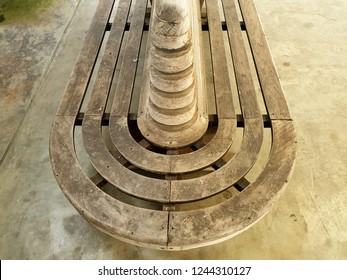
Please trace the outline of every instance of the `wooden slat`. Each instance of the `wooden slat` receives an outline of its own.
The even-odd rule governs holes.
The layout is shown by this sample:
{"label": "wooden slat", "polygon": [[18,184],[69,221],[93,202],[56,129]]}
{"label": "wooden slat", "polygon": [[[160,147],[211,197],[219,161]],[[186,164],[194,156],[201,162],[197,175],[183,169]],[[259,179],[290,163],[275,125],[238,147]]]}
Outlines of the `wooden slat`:
{"label": "wooden slat", "polygon": [[291,119],[278,75],[269,49],[267,41],[265,36],[254,4],[252,0],[239,0],[242,13],[246,26],[247,32],[259,77],[261,86],[269,115],[272,120],[280,119],[287,120]]}
{"label": "wooden slat", "polygon": [[218,128],[215,137],[201,149],[187,154],[173,155],[164,155],[156,153],[146,149],[137,143],[131,136],[127,122],[127,118],[119,118],[115,117],[110,125],[112,126],[113,139],[115,146],[125,159],[126,158],[133,165],[141,169],[155,173],[163,174],[167,173],[176,174],[182,174],[197,171],[205,168],[217,161],[226,154],[233,142],[233,138],[236,128],[236,120],[230,119],[226,119],[220,120]]}
{"label": "wooden slat", "polygon": [[133,165],[143,170],[155,173],[162,174],[170,173],[171,160],[169,156],[156,153],[146,149],[137,143],[134,139],[130,133],[128,125],[128,119],[125,117],[113,117],[110,121],[111,133],[111,137],[114,144],[117,149],[122,155],[125,158]]}
{"label": "wooden slat", "polygon": [[111,119],[116,116],[119,117],[125,117],[128,115],[135,78],[139,55],[142,38],[142,33],[144,22],[147,4],[147,0],[145,1],[136,1],[128,38],[127,37],[126,45],[125,49],[126,49],[122,62],[114,97],[113,104],[111,110]]}
{"label": "wooden slat", "polygon": [[[227,12],[226,15],[230,28],[229,35],[231,50],[233,56],[235,72],[238,79],[238,88],[240,92],[241,106],[245,122],[243,139],[240,149],[231,160],[226,163],[223,167],[214,172],[202,177],[186,180],[173,181],[171,184],[171,201],[181,201],[201,199],[212,195],[224,190],[234,184],[247,174],[257,159],[263,140],[263,122],[256,96],[245,48],[242,38],[241,31],[237,18],[236,8],[234,9],[230,6],[224,6]],[[207,0],[207,12],[210,18],[217,19],[216,1]],[[219,33],[219,29],[216,27],[210,28],[211,40],[215,36],[214,32]]]}
{"label": "wooden slat", "polygon": [[247,119],[245,122],[244,134],[241,146],[238,152],[223,166],[217,170],[205,176],[192,179],[180,180],[171,181],[171,196],[170,200],[173,202],[182,202],[202,199],[218,193],[230,187],[246,175],[257,159],[262,144],[263,134],[263,128],[261,119]]}
{"label": "wooden slat", "polygon": [[171,156],[171,168],[170,172],[174,174],[181,174],[188,173],[200,170],[209,166],[216,162],[227,153],[233,142],[236,129],[236,120],[232,119],[220,119],[218,126],[217,131],[213,139],[202,148],[190,153],[181,155],[177,155]]}
{"label": "wooden slat", "polygon": [[189,249],[202,246],[214,244],[232,237],[247,229],[267,213],[271,207],[278,199],[283,192],[291,173],[295,157],[295,135],[292,121],[273,121],[273,143],[268,162],[265,168],[257,180],[248,186],[244,191],[228,200],[217,205],[199,210],[176,212],[170,212],[169,237],[169,249],[176,250]]}
{"label": "wooden slat", "polygon": [[219,13],[218,5],[216,0],[205,0],[206,4],[207,10],[209,30],[211,49],[213,69],[215,92],[216,98],[216,102],[218,118],[224,119],[225,118],[236,118],[235,109],[233,103],[231,86],[228,71],[226,55],[224,51],[224,40],[222,32],[221,21]]}
{"label": "wooden slat", "polygon": [[[111,137],[115,146],[124,157],[132,164],[144,170],[156,173],[171,173],[173,174],[186,173],[202,169],[212,164],[218,160],[224,155],[231,146],[233,134],[236,128],[233,121],[221,121],[221,125],[217,132],[216,136],[205,148],[190,154],[171,156],[158,154],[145,149],[136,143],[130,134],[125,110],[122,111],[124,116],[111,118],[110,125]],[[129,104],[131,98],[130,87],[126,95],[125,90],[121,96],[117,95],[115,100],[114,106],[124,106],[121,104]],[[120,83],[125,83],[129,80],[124,79],[120,79]],[[125,69],[120,71],[128,71],[129,69],[125,63],[124,65]],[[161,135],[170,138],[170,132],[166,135]],[[148,61],[145,67],[149,68]],[[196,157],[201,160],[196,161]],[[133,78],[130,77],[130,83]],[[123,87],[122,85],[118,85],[118,87]],[[140,97],[143,101],[143,96]]]}
{"label": "wooden slat", "polygon": [[[102,137],[101,126],[101,121],[106,105],[107,99],[111,85],[113,74],[118,58],[122,40],[124,34],[124,30],[130,7],[131,0],[120,0],[118,7],[105,50],[94,87],[89,101],[87,110],[84,117],[82,131],[85,148],[93,166],[104,179],[124,192],[134,196],[156,201],[169,202],[169,182],[163,182],[159,180],[144,177],[135,173],[124,167],[122,163],[115,159],[108,150]],[[133,36],[137,36],[140,30],[142,33],[143,20],[139,22],[133,17],[133,22],[137,22],[137,24],[132,25],[130,32]],[[144,4],[142,1],[137,1],[138,5],[137,8],[143,8]],[[143,18],[145,9],[142,9],[141,18]],[[153,186],[148,192],[146,186]],[[126,42],[131,45],[131,39]],[[136,32],[133,32],[134,27]]]}
{"label": "wooden slat", "polygon": [[90,157],[91,163],[100,175],[102,175],[108,182],[127,194],[150,201],[156,201],[166,203],[170,202],[170,182],[140,175],[130,170],[124,166],[113,157],[109,151],[102,137],[102,133],[100,124],[101,122],[100,116],[94,116],[90,115],[85,117],[85,123],[83,129],[83,139],[86,151]]}
{"label": "wooden slat", "polygon": [[114,4],[114,0],[102,0],[104,1],[99,1],[96,13],[94,16],[93,20],[85,38],[85,42],[76,63],[73,71],[71,75],[61,103],[58,110],[57,115],[69,115],[77,116],[83,100],[97,56],[99,52],[109,18]]}
{"label": "wooden slat", "polygon": [[86,176],[80,166],[75,153],[73,139],[75,116],[57,116],[54,121],[50,141],[50,155],[54,174],[63,192],[77,210],[87,221],[108,234],[130,243],[158,249],[165,249],[167,242],[167,234],[168,214],[164,211],[158,211],[138,208],[121,202],[113,198],[102,191]]}
{"label": "wooden slat", "polygon": [[242,114],[245,119],[250,118],[258,118],[260,114],[260,110],[255,89],[250,67],[247,56],[246,50],[243,39],[240,25],[237,13],[237,10],[234,1],[226,0],[222,0],[228,32],[228,34],[234,67],[241,107]]}
{"label": "wooden slat", "polygon": [[111,29],[105,50],[99,69],[95,83],[93,89],[87,108],[86,115],[101,115],[104,113],[109,92],[113,76],[119,56],[119,54],[124,35],[124,31],[130,8],[131,4],[131,0],[120,0],[117,9]]}

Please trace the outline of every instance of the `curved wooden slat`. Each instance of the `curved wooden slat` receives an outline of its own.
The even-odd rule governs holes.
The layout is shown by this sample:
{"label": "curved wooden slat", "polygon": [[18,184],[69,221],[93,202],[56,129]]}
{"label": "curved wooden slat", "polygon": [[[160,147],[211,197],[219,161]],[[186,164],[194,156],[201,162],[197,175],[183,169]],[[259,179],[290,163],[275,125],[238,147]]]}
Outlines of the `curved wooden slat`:
{"label": "curved wooden slat", "polygon": [[[120,69],[123,74],[119,80],[116,90],[117,94],[114,100],[113,108],[110,120],[110,126],[111,138],[118,151],[133,165],[147,171],[155,173],[161,173],[182,174],[197,171],[205,168],[217,162],[222,156],[226,154],[232,143],[236,127],[236,117],[232,102],[230,81],[228,75],[225,54],[224,58],[219,55],[214,58],[215,70],[215,78],[216,90],[220,96],[217,100],[217,105],[221,118],[216,135],[211,142],[201,149],[189,154],[167,156],[155,153],[144,148],[134,141],[130,133],[127,120],[129,106],[131,101],[131,96],[132,86],[129,81],[134,79],[129,73],[134,74],[135,69],[131,70],[132,64],[124,64],[124,69]],[[218,50],[221,44],[224,44],[220,26],[215,23],[217,35],[213,37],[213,49],[214,53],[220,53]],[[149,60],[146,60],[145,70],[149,68]],[[225,120],[223,116],[229,116]],[[142,103],[144,98],[141,95]],[[214,19],[217,23],[218,18]],[[127,51],[131,53],[132,49]],[[145,76],[149,74],[145,72]],[[198,162],[195,158],[199,158]]]}
{"label": "curved wooden slat", "polygon": [[[185,174],[203,169],[213,164],[226,154],[228,150],[231,146],[233,141],[233,137],[236,129],[236,120],[231,119],[221,120],[219,122],[216,134],[212,140],[202,148],[196,151],[187,154],[167,156],[150,151],[139,145],[133,138],[130,133],[126,117],[115,117],[110,120],[110,126],[111,136],[114,144],[117,149],[130,163],[139,168],[150,172],[157,173]],[[199,161],[195,160],[199,157]]]}
{"label": "curved wooden slat", "polygon": [[202,177],[192,179],[180,180],[173,180],[171,183],[171,202],[181,202],[198,200],[218,193],[230,187],[247,174],[257,159],[263,140],[263,127],[262,118],[250,119],[245,120],[244,134],[241,146],[238,152],[223,166],[217,170]]}
{"label": "curved wooden slat", "polygon": [[164,180],[156,179],[138,174],[130,170],[124,166],[113,157],[106,145],[102,136],[101,125],[101,116],[85,116],[83,127],[83,140],[86,151],[90,157],[90,160],[93,166],[102,177],[108,182],[122,191],[128,194],[145,200],[154,201],[165,203],[170,203],[170,182]]}
{"label": "curved wooden slat", "polygon": [[293,166],[295,158],[295,135],[292,121],[276,121],[272,122],[273,132],[273,143],[267,165],[257,180],[250,185],[242,192],[238,195],[218,205],[194,211],[170,212],[169,237],[168,249],[173,250],[178,250],[189,249],[214,244],[230,238],[247,229],[267,213],[271,207],[278,199],[284,190],[284,186],[287,185]]}
{"label": "curved wooden slat", "polygon": [[[164,203],[168,203],[170,198],[170,183],[137,174],[125,167],[112,156],[107,147],[102,136],[101,125],[101,121],[105,108],[114,70],[118,57],[123,36],[124,28],[130,7],[130,0],[122,0],[119,4],[115,17],[117,24],[113,24],[105,51],[93,90],[90,98],[83,122],[82,131],[83,139],[86,151],[90,158],[91,163],[100,175],[111,184],[126,193],[138,197],[152,201],[159,201]],[[139,32],[142,33],[142,29],[146,5],[143,1],[137,1],[135,18],[143,20],[132,24],[129,38],[127,44],[132,45],[134,40],[140,41],[142,38],[137,38]],[[130,52],[130,58],[138,50],[134,48],[134,52]]]}
{"label": "curved wooden slat", "polygon": [[[226,10],[225,15],[229,29],[229,38],[240,100],[242,113],[245,120],[244,134],[240,149],[231,160],[226,163],[223,167],[214,172],[204,176],[204,177],[186,180],[179,180],[171,182],[171,201],[176,201],[195,200],[210,196],[228,188],[246,175],[257,159],[263,140],[263,124],[254,86],[239,23],[237,19],[237,15],[235,6],[225,6]],[[218,13],[218,6],[216,0],[206,0],[209,25],[210,27],[211,47],[217,49],[217,46],[213,46],[213,42],[219,42],[219,49],[224,43],[221,37],[220,17]],[[222,52],[216,50],[212,53],[212,57],[215,62],[214,67],[214,71],[221,71],[218,62]]]}
{"label": "curved wooden slat", "polygon": [[76,209],[87,221],[108,234],[130,243],[148,247],[165,249],[167,242],[167,235],[168,213],[164,211],[157,211],[135,207],[121,202],[111,197],[102,191],[96,186],[92,182],[83,172],[77,159],[74,149],[73,136],[75,116],[57,116],[54,121],[50,141],[50,156],[54,174],[63,192]]}
{"label": "curved wooden slat", "polygon": [[219,119],[217,131],[213,139],[200,149],[191,153],[187,154],[179,155],[173,155],[171,162],[171,168],[170,172],[174,174],[178,173],[179,174],[189,173],[200,170],[211,165],[212,165],[225,155],[230,148],[233,143],[234,137],[236,130],[236,119]]}

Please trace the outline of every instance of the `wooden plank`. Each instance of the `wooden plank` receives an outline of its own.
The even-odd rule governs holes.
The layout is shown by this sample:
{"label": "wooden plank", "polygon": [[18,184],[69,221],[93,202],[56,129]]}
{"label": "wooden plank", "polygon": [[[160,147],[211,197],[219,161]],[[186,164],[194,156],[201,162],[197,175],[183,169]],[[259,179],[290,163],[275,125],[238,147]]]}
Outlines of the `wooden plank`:
{"label": "wooden plank", "polygon": [[188,173],[204,169],[220,159],[228,150],[232,144],[234,135],[236,128],[236,121],[231,119],[220,120],[218,128],[215,137],[201,149],[187,154],[173,155],[164,155],[156,153],[146,149],[137,143],[131,136],[127,123],[127,118],[118,118],[116,117],[112,119],[115,123],[111,123],[113,136],[115,146],[122,155],[125,158],[132,164],[140,169],[155,173],[164,174],[168,173],[175,174],[181,174]]}
{"label": "wooden plank", "polygon": [[[245,122],[244,135],[240,149],[231,160],[218,170],[203,177],[193,179],[174,181],[171,184],[171,201],[184,201],[201,199],[217,193],[229,187],[234,184],[247,174],[257,159],[263,140],[263,123],[256,97],[251,74],[243,41],[235,7],[225,6],[228,23],[231,29],[229,34],[230,36],[232,52],[234,61],[236,75],[238,79],[238,83],[240,94],[241,106]],[[217,12],[215,3],[207,0],[207,12],[209,16],[209,20],[217,18]],[[220,33],[220,28],[215,27],[210,29],[211,40],[216,36],[215,32]],[[217,24],[213,22],[212,26]],[[229,94],[231,94],[231,88]]]}
{"label": "wooden plank", "polygon": [[[105,53],[103,57],[94,87],[88,105],[83,122],[82,132],[86,151],[90,157],[91,163],[100,174],[109,182],[124,192],[137,197],[147,198],[151,200],[167,202],[169,199],[169,183],[142,176],[131,171],[127,168],[112,155],[107,148],[101,133],[101,121],[105,109],[109,91],[110,89],[114,71],[118,58],[125,27],[130,7],[131,0],[121,0],[119,3],[106,47]],[[133,17],[133,22],[138,22],[130,29],[130,34],[137,36],[139,28],[142,32],[142,24]],[[153,186],[149,192],[144,186]],[[143,1],[138,1],[138,5],[144,6]],[[132,38],[127,41],[127,44],[131,44]],[[140,16],[144,15],[145,10],[144,8]],[[133,27],[137,32],[133,34]]]}
{"label": "wooden plank", "polygon": [[[117,85],[115,89],[115,95],[112,106],[111,111],[110,123],[109,123],[111,139],[115,146],[125,158],[141,169],[153,172],[157,170],[157,173],[167,173],[170,169],[169,159],[159,154],[152,153],[137,144],[130,134],[127,120],[135,79],[136,70],[142,35],[142,31],[147,1],[137,1],[135,4],[133,19],[126,44],[126,52],[122,62]],[[146,154],[150,154],[150,157],[144,157],[138,154],[138,150],[139,150]],[[148,168],[143,168],[148,164],[155,165]]]}
{"label": "wooden plank", "polygon": [[198,178],[182,180],[175,180],[171,182],[171,196],[170,200],[173,202],[181,202],[197,200],[216,194],[230,187],[246,175],[257,159],[262,144],[263,136],[263,128],[261,118],[258,119],[246,119],[243,138],[241,146],[238,152],[223,166],[214,172]]}
{"label": "wooden plank", "polygon": [[[124,157],[135,166],[148,171],[156,173],[172,173],[174,174],[190,172],[205,168],[217,160],[227,152],[232,142],[232,133],[234,132],[235,128],[232,123],[227,121],[221,122],[221,126],[215,138],[203,149],[191,154],[175,156],[170,156],[170,157],[149,151],[138,145],[131,136],[129,130],[126,117],[114,117],[110,119],[111,136],[115,145],[115,146]],[[130,95],[123,96],[121,100],[130,99]],[[171,135],[169,132],[167,136],[171,140]],[[196,157],[200,158],[202,160],[196,161]],[[125,80],[121,80],[122,84],[126,82]],[[182,134],[182,132],[177,133]]]}
{"label": "wooden plank", "polygon": [[177,155],[171,156],[171,168],[170,172],[174,174],[182,174],[194,172],[201,170],[208,167],[212,165],[225,155],[231,146],[233,142],[234,135],[236,130],[236,120],[230,119],[220,119],[217,130],[215,135],[212,140],[203,147],[193,152],[187,154]]}
{"label": "wooden plank", "polygon": [[251,226],[267,213],[271,207],[278,199],[283,192],[287,184],[292,171],[295,158],[295,133],[292,121],[281,121],[275,120],[273,123],[273,143],[269,158],[268,163],[263,171],[256,181],[252,183],[240,194],[217,205],[202,209],[190,211],[174,212],[170,212],[169,236],[169,243],[168,245],[171,250],[177,250],[190,249],[214,244],[230,238],[242,232]]}
{"label": "wooden plank", "polygon": [[128,115],[135,78],[138,61],[139,57],[140,47],[142,39],[142,31],[144,23],[146,9],[147,5],[147,1],[136,1],[135,4],[134,13],[130,27],[129,34],[126,43],[126,51],[123,58],[114,97],[113,104],[111,110],[111,119],[114,117],[123,117]]}
{"label": "wooden plank", "polygon": [[113,198],[102,191],[86,176],[81,168],[76,156],[74,148],[73,136],[75,116],[57,116],[54,121],[50,141],[50,155],[54,174],[63,192],[77,210],[87,221],[108,234],[130,243],[158,249],[165,249],[167,242],[167,232],[168,216],[167,212],[145,209],[123,203]]}
{"label": "wooden plank", "polygon": [[248,36],[260,81],[267,108],[269,115],[272,120],[280,119],[287,120],[291,120],[290,115],[279,78],[270,52],[266,38],[264,33],[254,4],[252,0],[239,0],[240,6],[246,26]]}
{"label": "wooden plank", "polygon": [[102,137],[101,125],[101,120],[100,116],[85,116],[85,121],[82,129],[84,145],[86,150],[90,158],[92,164],[99,174],[103,176],[108,182],[127,194],[146,200],[167,203],[170,201],[170,182],[140,175],[130,170],[124,166],[113,157],[109,151]]}
{"label": "wooden plank", "polygon": [[171,160],[169,156],[156,153],[146,149],[137,143],[134,139],[130,133],[128,125],[128,121],[126,117],[113,117],[110,121],[110,125],[111,129],[110,131],[112,140],[114,145],[121,154],[125,158],[133,165],[143,170],[155,173],[162,174],[170,173]]}
{"label": "wooden plank", "polygon": [[249,62],[248,61],[247,55],[243,39],[237,12],[236,6],[234,1],[226,0],[222,0],[226,21],[227,26],[230,45],[234,67],[241,107],[242,114],[244,118],[258,118],[260,114],[260,110],[254,85]]}
{"label": "wooden plank", "polygon": [[114,0],[102,0],[104,1],[99,1],[97,9],[90,27],[86,35],[84,45],[80,53],[73,71],[71,75],[60,105],[56,115],[72,115],[77,116],[83,100],[96,59],[103,39],[108,21],[114,4]]}
{"label": "wooden plank", "polygon": [[87,109],[85,115],[101,115],[104,113],[109,92],[113,76],[118,61],[122,40],[123,42],[124,31],[130,8],[131,4],[131,0],[120,0],[118,5],[107,43],[97,76],[93,89],[92,94],[89,101]]}
{"label": "wooden plank", "polygon": [[217,111],[218,117],[223,119],[232,118],[236,118],[236,115],[233,103],[231,86],[229,77],[228,68],[226,62],[227,61],[225,52],[220,50],[224,50],[224,41],[222,32],[221,21],[219,13],[219,9],[216,0],[205,0],[206,4],[207,10],[209,30],[211,49],[213,69],[215,90]]}

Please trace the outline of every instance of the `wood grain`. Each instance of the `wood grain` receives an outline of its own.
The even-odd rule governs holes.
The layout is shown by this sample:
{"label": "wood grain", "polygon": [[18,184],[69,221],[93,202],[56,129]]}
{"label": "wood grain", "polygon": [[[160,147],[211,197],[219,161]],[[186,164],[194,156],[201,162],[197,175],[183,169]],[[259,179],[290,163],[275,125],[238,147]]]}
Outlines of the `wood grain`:
{"label": "wood grain", "polygon": [[75,119],[74,116],[57,116],[54,121],[50,142],[50,155],[54,174],[63,192],[76,209],[87,221],[108,234],[130,243],[144,246],[165,249],[167,242],[167,223],[168,216],[167,212],[143,209],[123,203],[111,197],[102,191],[96,186],[92,182],[83,172],[78,161],[74,150],[73,135],[73,131]]}
{"label": "wood grain", "polygon": [[[272,58],[254,4],[251,0],[239,0],[251,49],[262,90],[271,125],[264,126],[254,85],[253,65],[247,56],[248,45],[244,40],[239,20],[237,7],[233,0],[221,0],[222,8],[217,0],[172,1],[156,0],[179,9],[187,5],[200,20],[200,5],[206,4],[208,27],[217,115],[211,125],[218,126],[205,133],[208,124],[205,99],[189,96],[190,90],[206,92],[204,63],[202,63],[201,24],[199,20],[193,21],[193,31],[198,30],[198,36],[192,35],[193,45],[198,47],[179,52],[176,68],[169,64],[170,59],[157,53],[153,57],[157,71],[161,72],[156,82],[165,84],[166,75],[183,75],[190,66],[190,55],[193,54],[194,82],[187,92],[182,91],[173,104],[166,100],[172,92],[157,88],[148,100],[148,83],[142,82],[140,102],[137,120],[130,119],[129,112],[139,68],[139,57],[148,7],[146,1],[119,0],[113,24],[109,25],[108,21],[115,1],[105,0],[99,2],[96,13],[85,40],[85,44],[77,60],[53,123],[50,140],[50,154],[53,172],[63,192],[80,214],[89,222],[105,233],[130,243],[151,248],[167,250],[184,250],[214,244],[243,232],[266,214],[285,189],[293,168],[296,150],[295,131]],[[209,140],[192,146],[192,142],[177,144],[175,139],[196,132],[195,119],[186,122],[184,132],[178,118],[168,130],[165,115],[168,111],[193,110],[195,105],[198,111],[194,116],[204,118],[206,127],[195,141],[202,137]],[[174,53],[177,48],[168,41],[162,40],[161,36],[168,37],[186,35],[187,21],[177,21],[181,27],[171,30],[166,23],[153,26],[153,8],[151,30],[158,33],[160,38],[149,37],[146,53],[148,58],[154,44],[167,47]],[[75,151],[74,128],[81,122],[84,147],[97,174],[96,178],[88,178],[82,169]],[[247,180],[247,176],[261,153],[265,129],[271,129],[271,149],[265,166],[254,180]],[[99,52],[108,25],[111,27],[86,112],[80,112]],[[147,125],[145,130],[138,129],[145,123],[144,110],[147,100],[154,103],[150,105],[157,110],[157,124]],[[233,100],[240,101],[243,126],[238,128]],[[242,138],[237,150],[231,153],[237,129],[242,129]],[[145,59],[143,81],[150,79],[151,68],[150,59]],[[162,143],[156,143],[145,133],[159,133]],[[119,196],[104,192],[101,185],[113,188]],[[103,120],[107,109],[112,101],[109,123]],[[231,82],[234,73],[238,90],[232,90]],[[224,39],[222,24],[225,20],[228,41]],[[233,63],[233,70],[228,70],[227,60]],[[242,188],[233,187],[245,181]],[[125,50],[124,55],[120,57],[121,49]],[[224,197],[226,191],[233,195]],[[182,76],[182,81],[189,78]]]}
{"label": "wood grain", "polygon": [[105,33],[108,20],[111,14],[112,8],[114,4],[114,0],[106,0],[104,1],[99,1],[98,6],[89,30],[85,38],[85,42],[77,60],[73,71],[71,75],[63,97],[57,113],[57,115],[69,115],[73,116],[77,115],[81,106],[95,63]]}
{"label": "wood grain", "polygon": [[228,200],[217,205],[199,210],[178,212],[170,212],[169,239],[168,247],[172,250],[177,250],[190,249],[201,246],[205,246],[214,244],[230,238],[244,231],[256,222],[267,213],[273,204],[277,201],[284,190],[292,171],[293,164],[295,159],[295,135],[292,121],[276,121],[273,121],[273,144],[268,162],[265,168],[257,180],[249,185],[244,191]]}
{"label": "wood grain", "polygon": [[256,65],[267,109],[269,115],[272,120],[278,119],[291,120],[291,119],[287,105],[283,92],[282,86],[279,79],[277,71],[274,64],[266,38],[264,33],[254,4],[252,0],[239,0],[247,31],[247,33],[252,49],[252,51]]}

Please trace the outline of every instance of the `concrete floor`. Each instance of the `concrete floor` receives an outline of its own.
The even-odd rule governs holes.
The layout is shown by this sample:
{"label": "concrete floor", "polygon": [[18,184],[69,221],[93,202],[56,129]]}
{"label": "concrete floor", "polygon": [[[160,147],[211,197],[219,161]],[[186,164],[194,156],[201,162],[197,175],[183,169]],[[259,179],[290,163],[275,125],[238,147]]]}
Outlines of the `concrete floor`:
{"label": "concrete floor", "polygon": [[0,259],[347,259],[347,117],[345,111],[347,107],[347,19],[345,15],[347,2],[342,0],[255,0],[295,124],[298,138],[297,162],[293,176],[285,193],[266,217],[250,229],[235,238],[213,246],[182,252],[164,252],[145,249],[123,243],[96,230],[80,217],[61,192],[52,174],[48,151],[48,141],[52,120],[79,51],[82,46],[84,35],[96,6],[97,0],[57,0],[55,10],[48,11],[43,23],[0,24],[0,247]]}

